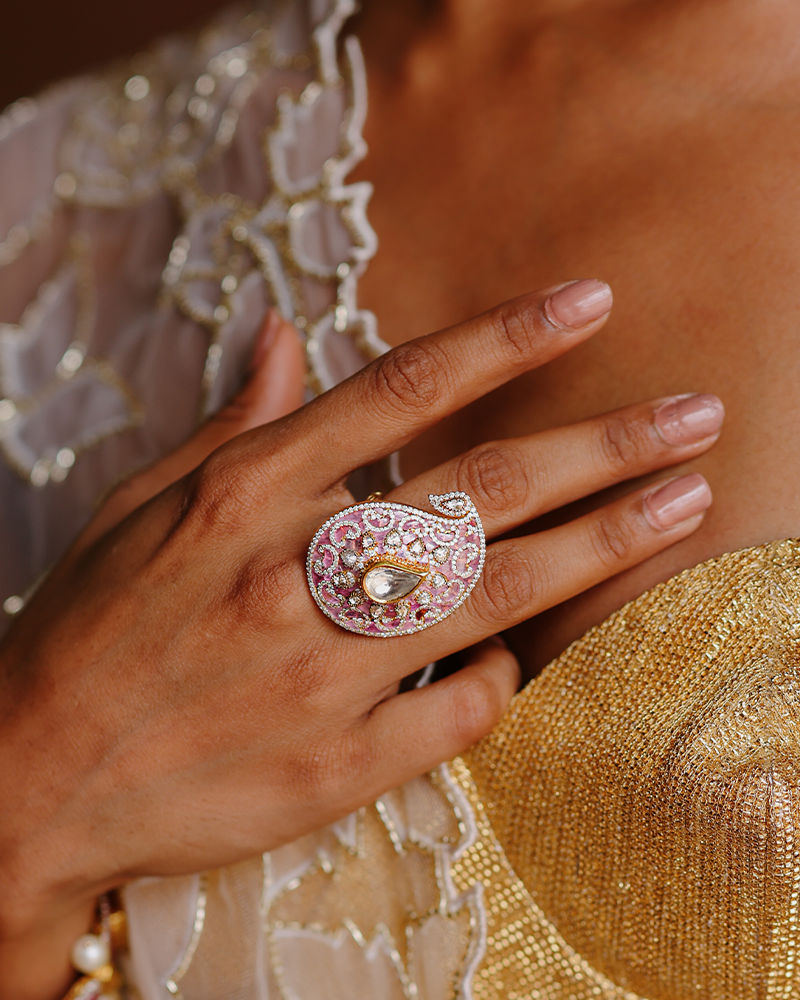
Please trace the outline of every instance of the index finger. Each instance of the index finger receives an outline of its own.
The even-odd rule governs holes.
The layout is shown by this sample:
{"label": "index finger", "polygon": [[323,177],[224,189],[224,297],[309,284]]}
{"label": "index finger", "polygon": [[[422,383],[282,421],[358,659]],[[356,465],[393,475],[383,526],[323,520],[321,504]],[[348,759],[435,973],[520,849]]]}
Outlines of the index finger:
{"label": "index finger", "polygon": [[548,362],[594,334],[604,324],[613,302],[610,286],[595,280],[584,280],[515,298],[476,318],[397,347],[304,408],[289,420],[288,438],[314,457],[307,465],[314,487],[325,489],[354,470],[396,450],[447,415],[523,373]]}

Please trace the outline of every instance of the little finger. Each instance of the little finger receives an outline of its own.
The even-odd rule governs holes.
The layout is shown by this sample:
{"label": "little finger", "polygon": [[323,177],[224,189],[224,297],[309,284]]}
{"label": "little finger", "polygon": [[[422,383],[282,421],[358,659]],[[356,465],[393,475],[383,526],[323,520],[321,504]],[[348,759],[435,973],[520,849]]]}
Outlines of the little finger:
{"label": "little finger", "polygon": [[371,752],[360,759],[370,761],[368,772],[359,773],[358,798],[349,803],[353,809],[406,782],[464,751],[492,730],[504,713],[520,682],[520,669],[516,659],[501,639],[492,637],[480,643],[471,651],[466,665],[455,673],[429,686],[402,693],[383,701],[372,710],[360,737],[368,742]]}

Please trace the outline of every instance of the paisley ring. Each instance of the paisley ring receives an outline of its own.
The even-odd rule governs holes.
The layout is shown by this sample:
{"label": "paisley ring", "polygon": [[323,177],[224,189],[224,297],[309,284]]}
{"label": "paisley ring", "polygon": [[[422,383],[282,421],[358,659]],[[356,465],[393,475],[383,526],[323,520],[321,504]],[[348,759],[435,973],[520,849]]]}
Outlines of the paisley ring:
{"label": "paisley ring", "polygon": [[485,563],[486,544],[482,523],[471,498],[461,491],[428,497],[435,513],[383,500],[380,494],[373,494],[364,502],[349,507],[328,519],[318,530],[310,545],[307,558],[307,579],[313,598],[321,610],[341,628],[367,636],[385,638],[418,632],[444,620],[463,604],[479,580]]}

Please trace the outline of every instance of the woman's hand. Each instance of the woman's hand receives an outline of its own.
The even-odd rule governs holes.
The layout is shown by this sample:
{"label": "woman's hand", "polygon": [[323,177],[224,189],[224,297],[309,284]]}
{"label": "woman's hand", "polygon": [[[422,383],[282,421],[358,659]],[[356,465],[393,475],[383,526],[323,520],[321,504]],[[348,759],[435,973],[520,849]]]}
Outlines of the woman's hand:
{"label": "woman's hand", "polygon": [[[450,412],[581,343],[601,327],[612,301],[605,285],[587,282],[514,300],[477,319],[395,349],[338,387],[293,414],[238,436],[108,531],[124,506],[100,517],[51,575],[12,628],[2,648],[0,776],[0,938],[23,940],[58,914],[76,913],[99,892],[139,875],[184,873],[226,864],[275,847],[348,812],[470,746],[495,725],[519,682],[514,658],[499,645],[479,645],[469,666],[427,688],[395,695],[399,682],[429,662],[483,640],[648,557],[696,530],[710,501],[709,488],[696,474],[637,492],[570,523],[534,536],[490,543],[483,576],[467,603],[441,625],[399,640],[377,642],[339,629],[317,610],[306,585],[304,564],[308,543],[322,521],[354,501],[344,485],[349,472],[397,449]],[[561,430],[481,447],[404,485],[387,498],[424,506],[428,493],[463,489],[474,499],[490,540],[549,510],[610,485],[697,456],[715,441],[722,418],[722,406],[709,400],[699,429],[681,419],[693,406],[660,400]]]}

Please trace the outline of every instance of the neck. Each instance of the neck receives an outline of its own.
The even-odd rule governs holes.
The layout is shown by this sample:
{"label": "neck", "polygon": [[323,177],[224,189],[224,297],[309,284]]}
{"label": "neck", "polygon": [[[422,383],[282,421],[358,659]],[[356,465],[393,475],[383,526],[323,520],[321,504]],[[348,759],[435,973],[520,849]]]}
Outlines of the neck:
{"label": "neck", "polygon": [[356,26],[375,70],[386,78],[399,74],[407,79],[418,66],[423,79],[436,78],[435,66],[441,66],[442,76],[450,72],[448,54],[457,62],[467,62],[481,69],[502,67],[511,55],[537,51],[543,38],[550,40],[558,36],[563,47],[584,54],[586,45],[593,46],[613,59],[624,60],[644,74],[656,74],[663,84],[693,91],[697,96],[792,102],[800,84],[800,4],[795,0],[365,0]]}

